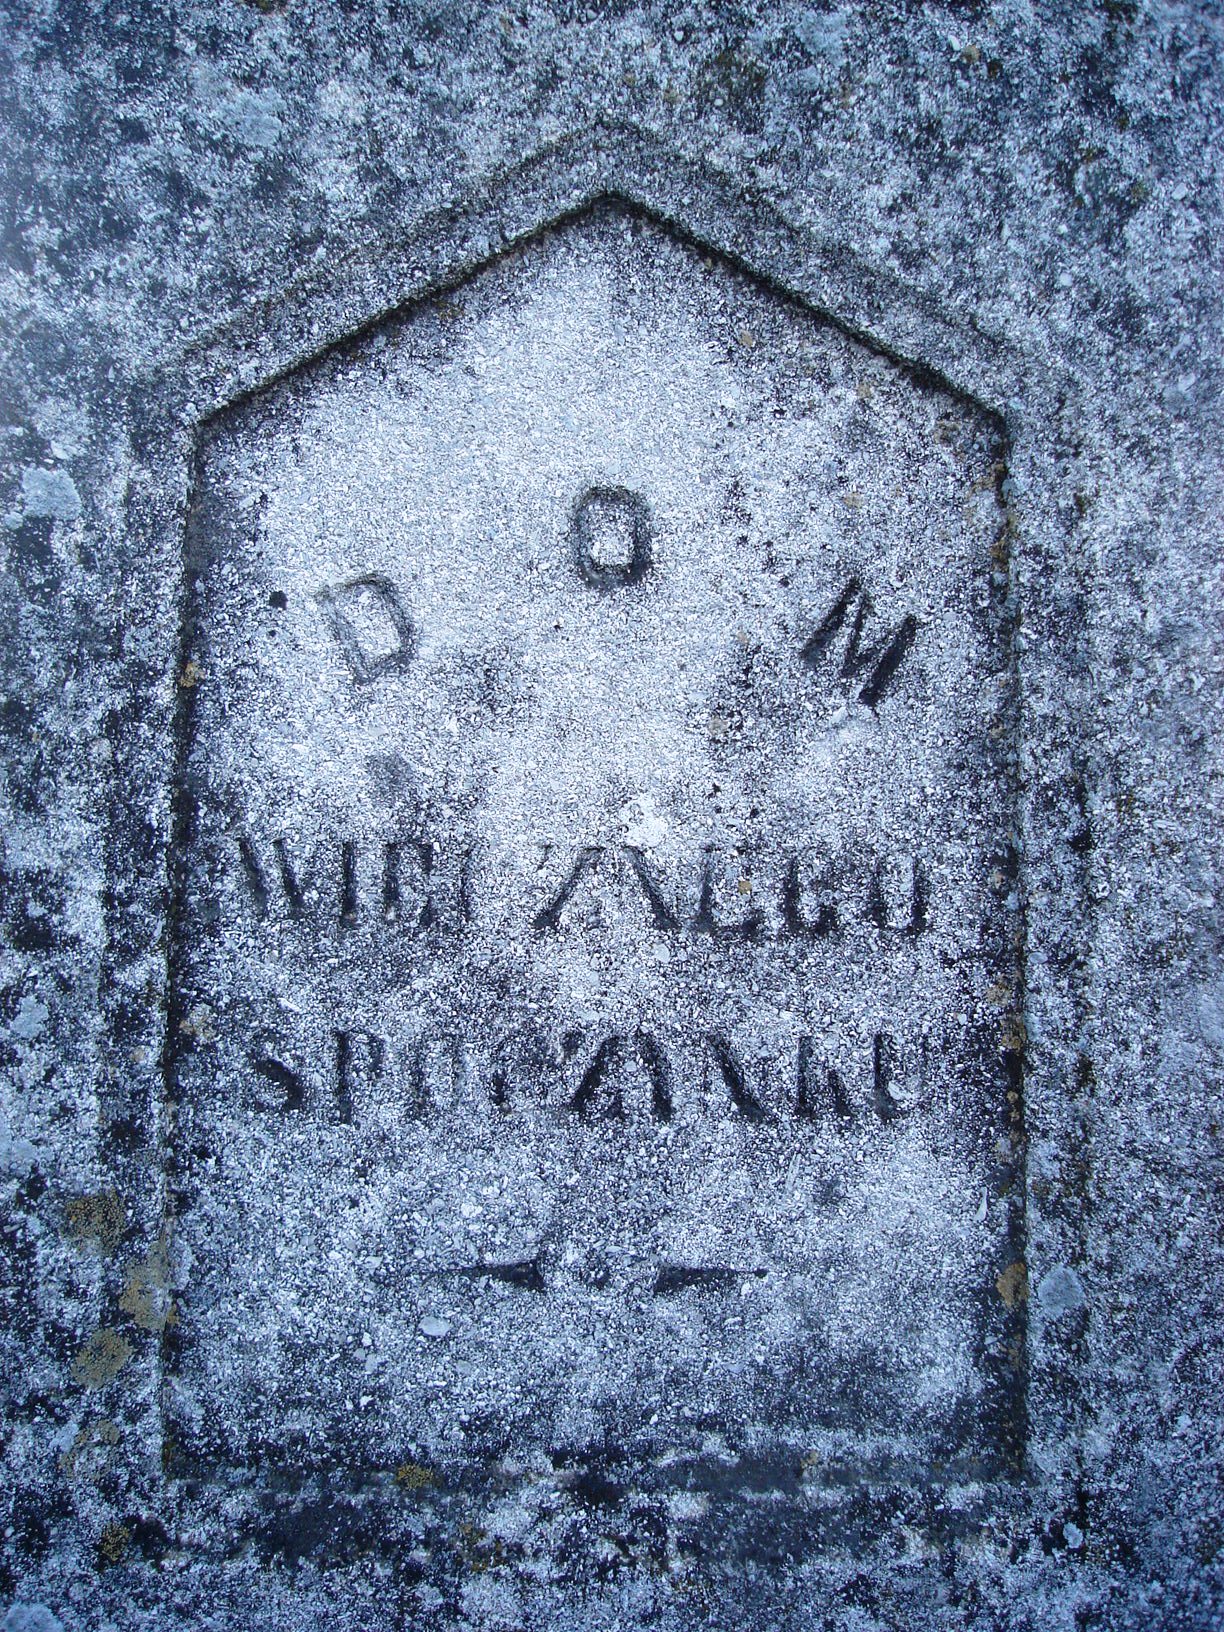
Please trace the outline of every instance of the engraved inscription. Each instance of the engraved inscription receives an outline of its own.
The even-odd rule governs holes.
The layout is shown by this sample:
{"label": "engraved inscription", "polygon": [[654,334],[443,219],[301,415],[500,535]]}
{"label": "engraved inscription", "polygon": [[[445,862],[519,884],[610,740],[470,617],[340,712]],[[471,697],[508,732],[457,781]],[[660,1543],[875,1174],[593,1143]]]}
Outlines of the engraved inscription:
{"label": "engraved inscription", "polygon": [[651,566],[653,543],[649,506],[641,495],[619,486],[595,486],[584,492],[574,507],[571,529],[579,570],[586,581],[600,589],[636,583]]}
{"label": "engraved inscription", "polygon": [[594,214],[487,267],[465,286],[462,309],[426,303],[220,417],[202,454],[190,580],[202,680],[182,696],[184,821],[171,966],[169,1214],[191,1267],[165,1363],[166,1456],[183,1470],[343,1468],[353,1480],[408,1458],[476,1479],[499,1460],[608,1449],[681,1471],[720,1444],[751,1448],[778,1468],[826,1452],[867,1481],[903,1468],[976,1479],[1012,1466],[1021,1449],[1020,1308],[1003,1304],[994,1282],[1018,1256],[1020,926],[1011,847],[1014,691],[1003,579],[996,564],[998,431],[987,416],[656,228],[615,211]]}
{"label": "engraved inscription", "polygon": [[315,594],[330,629],[356,681],[363,683],[403,670],[411,659],[415,639],[412,623],[389,576],[371,571],[337,586],[318,589]]}
{"label": "engraved inscription", "polygon": [[[915,639],[918,626],[914,614],[906,614],[895,627],[873,642],[865,636],[874,613],[873,601],[858,579],[852,577],[803,647],[803,658],[814,669],[820,670],[829,658],[839,681],[857,689],[858,701],[873,709],[880,702]],[[839,659],[837,646],[843,640]]]}
{"label": "engraved inscription", "polygon": [[[738,871],[737,857],[710,845],[675,874],[634,846],[589,846],[561,860],[558,883],[530,886],[523,904],[524,920],[538,936],[557,932],[587,896],[616,896],[616,884],[635,880],[647,920],[662,933],[753,940],[837,936],[852,921],[870,921],[880,931],[918,935],[928,928],[931,910],[927,865],[909,853],[829,856],[808,851],[775,857],[764,853],[754,863],[748,893],[756,904],[743,909],[742,875],[729,890],[726,875]],[[353,839],[325,839],[304,864],[281,837],[263,844],[241,831],[236,838],[234,877],[244,880],[253,914],[306,920],[321,934],[368,920],[399,940],[416,932],[461,935],[506,904],[502,881],[473,868],[473,849],[451,854],[427,837],[387,840],[363,846]],[[537,845],[540,873],[557,872],[554,845]],[[738,902],[740,916],[729,917]]]}
{"label": "engraved inscription", "polygon": [[[753,1123],[795,1117],[817,1120],[830,1112],[847,1121],[874,1116],[886,1123],[922,1104],[924,1092],[935,1077],[929,1039],[923,1039],[903,1065],[897,1039],[882,1031],[869,1039],[860,1059],[844,1062],[840,1070],[821,1059],[815,1038],[800,1034],[794,1058],[771,1059],[749,1069],[718,1033],[684,1041],[672,1056],[649,1032],[593,1038],[577,1032],[568,1033],[569,1062],[553,1055],[542,1038],[531,1037],[531,1057],[523,1055],[524,1039],[515,1038],[491,1057],[468,1037],[415,1037],[393,1043],[378,1034],[337,1031],[325,1040],[323,1059],[277,1058],[268,1033],[251,1054],[254,1108],[344,1120],[381,1114],[388,1106],[415,1120],[445,1115],[451,1103],[456,1071],[468,1082],[472,1104],[496,1108],[504,1117],[527,1108],[562,1122],[568,1113],[624,1119],[628,1113],[621,1068],[627,1062],[640,1068],[640,1092],[633,1104],[637,1111],[666,1123],[677,1108],[704,1117],[717,1102]],[[441,1048],[447,1056],[448,1074],[439,1094],[428,1064]],[[843,1074],[849,1069],[861,1082],[853,1097],[847,1090]],[[324,1090],[307,1102],[305,1081],[323,1082]],[[264,1082],[281,1091],[269,1097]]]}

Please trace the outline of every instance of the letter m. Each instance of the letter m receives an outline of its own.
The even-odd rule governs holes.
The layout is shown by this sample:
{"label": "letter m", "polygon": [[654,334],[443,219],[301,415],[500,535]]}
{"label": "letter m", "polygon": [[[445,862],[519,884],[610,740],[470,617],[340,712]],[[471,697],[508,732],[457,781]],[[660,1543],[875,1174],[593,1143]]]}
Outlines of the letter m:
{"label": "letter m", "polygon": [[803,648],[803,659],[814,669],[823,668],[844,632],[845,641],[838,671],[839,680],[853,684],[862,682],[857,694],[859,702],[874,709],[882,698],[915,639],[918,625],[913,614],[906,614],[897,626],[873,644],[864,640],[865,632],[874,612],[873,602],[858,578],[852,577]]}

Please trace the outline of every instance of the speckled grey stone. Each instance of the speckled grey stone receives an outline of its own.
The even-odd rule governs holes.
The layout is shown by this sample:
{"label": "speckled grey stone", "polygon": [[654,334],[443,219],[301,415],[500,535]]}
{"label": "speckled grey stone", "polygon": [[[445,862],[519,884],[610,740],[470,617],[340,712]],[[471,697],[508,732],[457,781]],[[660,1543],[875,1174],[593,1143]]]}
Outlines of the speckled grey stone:
{"label": "speckled grey stone", "polygon": [[3,284],[0,1134],[0,1607],[6,1627],[127,1628],[1205,1628],[1224,1624],[1219,1197],[1224,990],[1219,961],[1221,20],[1212,6],[424,7],[226,2],[215,7],[12,6],[3,23]]}

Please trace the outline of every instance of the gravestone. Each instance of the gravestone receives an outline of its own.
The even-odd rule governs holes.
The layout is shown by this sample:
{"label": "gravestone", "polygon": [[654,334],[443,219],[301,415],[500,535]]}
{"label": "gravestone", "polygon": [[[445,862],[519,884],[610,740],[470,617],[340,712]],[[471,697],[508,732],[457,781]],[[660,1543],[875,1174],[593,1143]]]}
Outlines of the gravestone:
{"label": "gravestone", "polygon": [[5,361],[0,1017],[0,1625],[7,1632],[185,1628],[1052,1628],[1215,1627],[1224,1612],[1215,1177],[1221,1039],[1212,714],[1218,702],[1218,326],[1218,21],[1114,5],[1040,17],[973,8],[547,13],[234,4],[167,15],[31,10],[7,35]]}
{"label": "gravestone", "polygon": [[204,442],[187,551],[191,593],[174,949],[174,1170],[170,1209],[194,1267],[167,1395],[175,1445],[188,1462],[390,1465],[566,1450],[704,1460],[710,1436],[742,1439],[767,1460],[1002,1470],[1019,1455],[1018,1320],[994,1295],[994,1278],[1021,1254],[1011,1128],[1020,1077],[1000,1048],[1000,1015],[1018,1004],[1018,920],[1008,865],[1015,696],[1000,557],[1002,445],[990,418],[634,215],[602,210],[497,262],[460,287],[223,415]]}

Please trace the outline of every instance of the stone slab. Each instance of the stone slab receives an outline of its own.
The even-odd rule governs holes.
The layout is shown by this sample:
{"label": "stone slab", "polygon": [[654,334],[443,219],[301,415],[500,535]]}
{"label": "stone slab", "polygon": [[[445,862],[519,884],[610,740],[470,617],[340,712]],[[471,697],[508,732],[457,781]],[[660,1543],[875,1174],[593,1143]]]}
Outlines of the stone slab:
{"label": "stone slab", "polygon": [[408,8],[231,2],[218,8],[19,8],[4,32],[0,684],[0,1617],[7,1632],[121,1628],[1204,1628],[1220,1620],[1219,946],[1220,30],[1211,8],[1080,7]]}
{"label": "stone slab", "polygon": [[1019,1325],[993,1284],[1022,1251],[1012,1142],[1020,1071],[999,1041],[1018,1013],[1020,932],[1010,852],[1015,688],[1001,564],[1003,452],[997,423],[638,216],[603,209],[513,254],[350,349],[227,411],[205,441],[189,537],[181,872],[174,935],[171,1227],[193,1266],[175,1349],[169,1432],[186,1463],[375,1468],[596,1452],[698,1461],[723,1439],[791,1464],[987,1471],[1019,1465]]}

